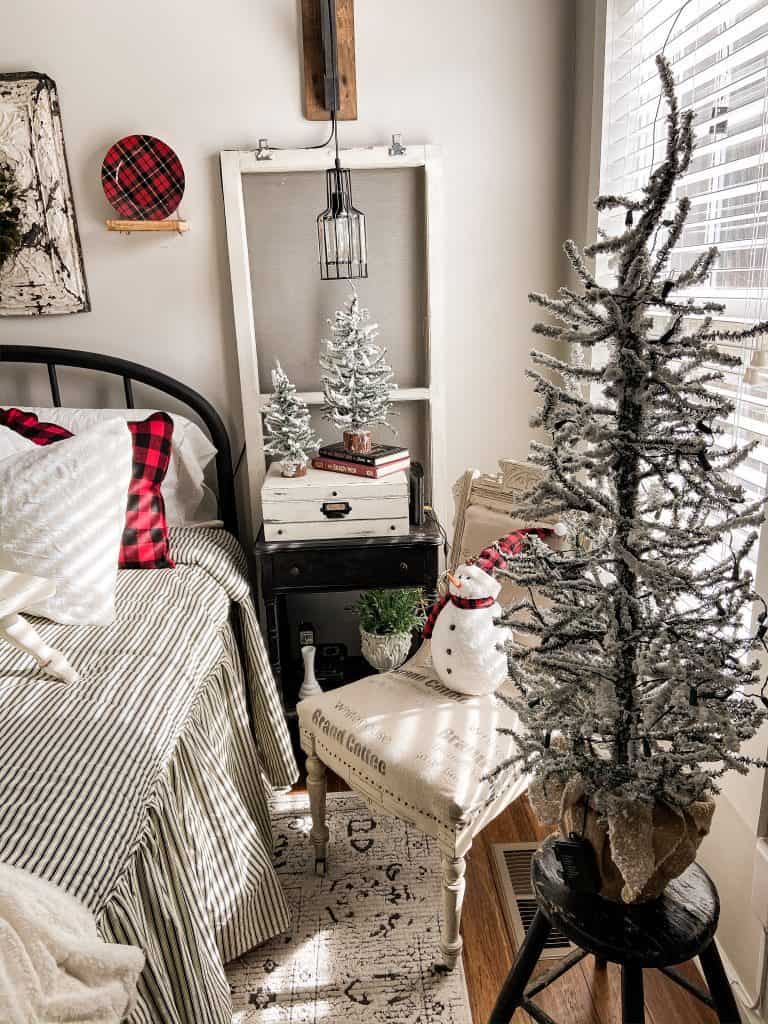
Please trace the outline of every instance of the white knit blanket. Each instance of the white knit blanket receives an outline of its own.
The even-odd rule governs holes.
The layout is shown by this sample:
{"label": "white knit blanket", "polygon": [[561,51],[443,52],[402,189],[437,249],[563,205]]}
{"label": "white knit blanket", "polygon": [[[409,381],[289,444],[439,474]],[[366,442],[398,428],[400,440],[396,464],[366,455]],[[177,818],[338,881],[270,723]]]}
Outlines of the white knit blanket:
{"label": "white knit blanket", "polygon": [[81,903],[56,886],[20,869],[0,863],[0,1020],[5,1024],[84,1024],[90,1022],[117,1024],[131,1011],[137,980],[144,965],[144,953],[135,947],[105,943],[99,938],[94,917]]}

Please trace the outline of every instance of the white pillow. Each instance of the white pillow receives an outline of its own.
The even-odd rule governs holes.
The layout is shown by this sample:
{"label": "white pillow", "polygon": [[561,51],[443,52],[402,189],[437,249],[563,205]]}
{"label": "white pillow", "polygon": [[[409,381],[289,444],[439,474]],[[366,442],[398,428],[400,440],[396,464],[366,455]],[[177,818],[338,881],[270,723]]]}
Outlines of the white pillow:
{"label": "white pillow", "polygon": [[103,625],[114,621],[114,593],[133,454],[132,436],[123,420],[113,419],[75,436],[46,446],[35,445],[0,459],[0,568],[55,580],[56,593],[26,608],[29,612],[64,624]]}
{"label": "white pillow", "polygon": [[[217,517],[216,496],[204,484],[204,471],[216,454],[216,449],[197,424],[182,416],[171,414],[174,425],[171,460],[162,488],[168,526],[192,525]],[[127,421],[143,420],[157,410],[111,409],[29,408],[41,421],[54,423],[76,434],[108,420],[117,418]]]}
{"label": "white pillow", "polygon": [[36,447],[33,441],[24,437],[13,430],[0,424],[0,460],[10,455]]}

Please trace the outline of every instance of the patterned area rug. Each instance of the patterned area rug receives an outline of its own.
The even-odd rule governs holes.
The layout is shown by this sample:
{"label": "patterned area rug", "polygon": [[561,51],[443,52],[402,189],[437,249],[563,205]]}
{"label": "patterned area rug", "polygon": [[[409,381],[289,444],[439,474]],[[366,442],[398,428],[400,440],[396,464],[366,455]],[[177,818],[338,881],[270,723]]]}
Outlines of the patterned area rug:
{"label": "patterned area rug", "polygon": [[293,912],[292,932],[262,946],[226,967],[235,1009],[233,1024],[421,1024],[472,1024],[462,966],[449,973],[440,965],[439,936],[441,902],[439,849],[434,841],[396,818],[373,815],[354,793],[337,793],[328,795],[328,823],[331,835],[327,878],[314,875],[309,834],[311,822],[305,793],[279,798],[273,810],[277,870]]}

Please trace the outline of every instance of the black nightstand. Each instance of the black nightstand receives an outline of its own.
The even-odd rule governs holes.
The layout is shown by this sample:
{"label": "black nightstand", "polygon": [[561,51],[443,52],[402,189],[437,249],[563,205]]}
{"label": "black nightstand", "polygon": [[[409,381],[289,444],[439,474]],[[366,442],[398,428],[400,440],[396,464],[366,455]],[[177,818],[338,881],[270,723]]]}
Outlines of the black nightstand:
{"label": "black nightstand", "polygon": [[[259,566],[261,593],[266,611],[266,629],[270,662],[283,699],[285,710],[289,719],[294,717],[297,694],[302,680],[299,671],[292,671],[288,659],[288,638],[286,634],[286,599],[290,594],[409,587],[420,587],[429,596],[436,594],[442,538],[435,524],[429,523],[423,527],[412,527],[408,536],[347,539],[343,540],[266,542],[261,529],[253,551]],[[352,663],[348,682],[374,671],[360,659],[349,659]]]}

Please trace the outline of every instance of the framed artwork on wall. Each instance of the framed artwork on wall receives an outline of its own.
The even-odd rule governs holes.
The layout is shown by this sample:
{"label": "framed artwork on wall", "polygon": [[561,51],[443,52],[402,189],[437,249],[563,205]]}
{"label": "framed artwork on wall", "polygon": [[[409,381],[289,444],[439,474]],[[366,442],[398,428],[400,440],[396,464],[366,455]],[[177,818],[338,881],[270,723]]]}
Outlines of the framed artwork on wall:
{"label": "framed artwork on wall", "polygon": [[0,73],[0,161],[8,167],[15,180],[16,202],[20,210],[21,247],[0,266],[0,316],[24,315],[29,316],[85,312],[91,309],[66,157],[56,83],[46,75],[35,72]]}

